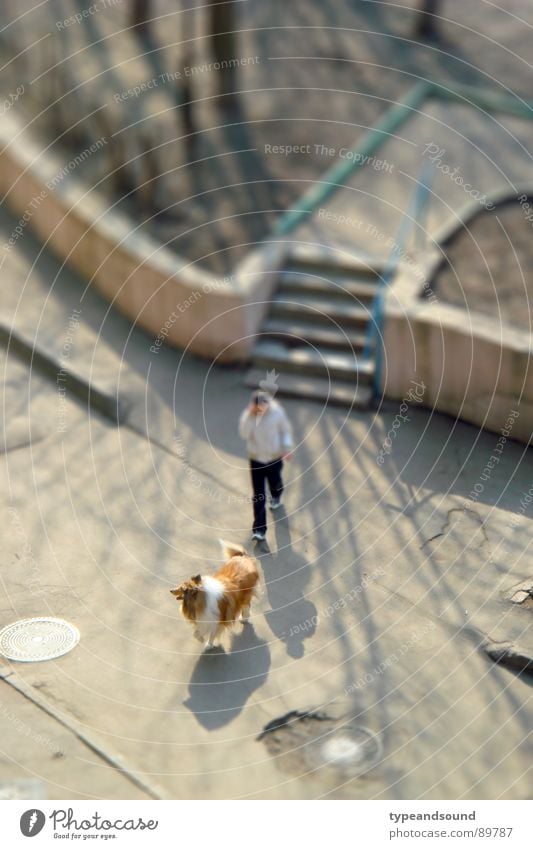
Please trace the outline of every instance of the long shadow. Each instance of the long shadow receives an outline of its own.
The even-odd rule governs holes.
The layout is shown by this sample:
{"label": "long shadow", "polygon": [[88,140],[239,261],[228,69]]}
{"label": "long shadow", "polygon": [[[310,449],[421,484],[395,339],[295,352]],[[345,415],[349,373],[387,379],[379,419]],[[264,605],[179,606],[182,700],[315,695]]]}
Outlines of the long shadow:
{"label": "long shadow", "polygon": [[203,653],[198,659],[189,684],[189,698],[183,703],[195,716],[200,725],[209,731],[214,731],[230,723],[240,714],[249,698],[266,680],[270,666],[270,652],[267,642],[257,636],[252,625],[248,623],[243,626],[242,631],[233,636],[229,654],[221,647]]}
{"label": "long shadow", "polygon": [[[315,542],[321,551],[320,566],[322,581],[330,586],[331,601],[346,598],[348,591],[364,586],[365,573],[372,570],[383,561],[376,562],[376,552],[372,549],[365,552],[361,546],[357,526],[366,519],[370,507],[349,484],[349,480],[343,472],[342,456],[349,456],[346,450],[338,451],[342,444],[347,448],[351,436],[338,427],[338,419],[325,416],[320,425],[323,442],[329,449],[321,460],[321,472],[309,457],[305,490],[311,494],[323,491],[323,479],[328,480],[335,493],[335,501],[342,505],[326,515],[323,508],[324,497],[310,500],[306,508],[313,518]],[[374,601],[364,589],[357,594],[357,600],[329,617],[327,627],[333,635],[346,686],[331,694],[330,701],[343,702],[344,721],[369,722],[377,729],[386,751],[391,747],[395,707],[389,696],[392,685],[390,675],[372,675],[371,687],[354,690],[353,683],[368,672],[375,670],[388,654],[383,637],[384,626]],[[360,465],[367,465],[371,448],[366,444],[355,451],[352,458]],[[380,765],[387,784],[391,784],[397,774],[391,760]],[[378,502],[379,494],[375,489],[375,497],[370,499],[370,505]],[[360,493],[367,492],[368,478]],[[394,789],[400,799],[401,787]]]}
{"label": "long shadow", "polygon": [[[411,494],[406,504],[403,492],[395,486],[396,493],[404,503],[401,512],[409,520],[412,531],[408,533],[401,524],[395,521],[391,523],[390,532],[397,540],[397,552],[407,552],[421,532],[419,511],[427,499],[417,494],[429,488],[434,496],[438,492],[448,493],[453,486],[453,494],[471,488],[472,483],[462,479],[457,487],[460,470],[467,468],[476,469],[477,463],[472,463],[471,452],[476,448],[475,456],[487,457],[487,442],[489,446],[499,438],[490,434],[484,434],[463,423],[455,422],[448,436],[459,430],[462,437],[460,445],[452,445],[444,432],[439,439],[439,423],[433,423],[432,441],[425,439],[426,453],[428,441],[431,448],[429,461],[420,450],[416,452],[416,461],[412,461],[409,449],[399,457],[393,452],[391,482],[399,481],[410,484]],[[481,582],[483,574],[483,561],[491,562],[496,574],[505,575],[508,563],[503,555],[491,550],[491,544],[486,544],[486,550],[477,554],[475,542],[483,537],[480,528],[471,533],[468,527],[459,536],[451,527],[436,540],[435,552],[427,548],[423,559],[413,561],[413,576],[426,593],[417,603],[424,605],[428,614],[439,618],[443,617],[443,599],[447,599],[447,607],[457,620],[461,618],[464,604],[457,592],[457,580],[454,576],[454,564],[461,564],[463,554],[468,551],[471,558],[476,558],[471,573],[465,576],[465,586],[470,585],[472,573],[478,572],[477,583]],[[443,562],[438,560],[440,539],[455,543],[455,549]],[[510,687],[502,688],[501,698],[508,702],[510,709],[517,710]],[[524,452],[523,446],[507,446],[509,451]],[[483,503],[491,504],[488,484]],[[487,712],[491,709],[492,699],[486,694]],[[384,692],[374,707],[384,708],[382,701]],[[438,420],[444,428],[450,429],[443,418]],[[472,436],[473,446],[469,446],[468,434]],[[436,663],[441,649],[433,656]],[[398,588],[401,594],[403,587],[401,582]],[[483,468],[484,459],[478,464]],[[471,505],[470,513],[476,512]],[[475,667],[475,656],[471,657]]]}
{"label": "long shadow", "polygon": [[[219,98],[218,108],[212,106],[209,111],[212,127],[195,140],[195,160],[189,164],[186,176],[192,192],[195,186],[203,186],[203,194],[197,201],[207,224],[201,231],[204,238],[199,246],[204,256],[211,254],[209,261],[212,267],[224,273],[231,271],[239,256],[236,246],[242,242],[259,243],[271,230],[279,204],[276,200],[277,183],[264,158],[258,151],[253,129],[248,126],[246,111],[238,100],[232,101],[231,108],[224,107],[224,98]],[[180,250],[180,238],[175,244]]]}
{"label": "long shadow", "polygon": [[472,65],[473,59],[468,57],[457,42],[452,40],[444,30],[443,23],[437,18],[432,29],[432,37],[421,38],[419,31],[420,20],[414,17],[411,11],[401,7],[393,14],[388,4],[372,3],[359,4],[356,0],[348,0],[347,7],[357,5],[364,7],[363,15],[366,19],[366,25],[374,28],[381,37],[376,44],[377,56],[385,48],[389,66],[395,65],[399,71],[405,71],[413,75],[476,85],[483,84],[485,75]]}
{"label": "long shadow", "polygon": [[310,638],[315,632],[317,623],[317,610],[314,604],[304,597],[304,589],[310,579],[310,564],[292,549],[290,527],[283,506],[276,515],[275,530],[277,550],[275,554],[269,552],[259,555],[264,572],[266,587],[271,609],[265,613],[266,620],[274,635],[286,645],[288,655],[294,658],[301,658],[305,652],[305,640]]}
{"label": "long shadow", "polygon": [[[324,443],[332,447],[322,461],[329,464],[328,479],[335,490],[335,498],[340,500],[342,507],[326,518],[321,512],[317,500],[310,502],[309,509],[315,519],[316,533],[321,551],[325,553],[320,560],[334,565],[328,577],[340,598],[346,591],[342,586],[349,575],[351,588],[363,585],[363,576],[375,554],[370,552],[366,562],[362,554],[354,527],[357,523],[354,513],[357,503],[357,494],[348,488],[339,457],[334,445],[334,439],[339,439],[339,445],[349,442],[349,436],[338,429],[335,421],[324,416],[321,426]],[[346,629],[346,618],[340,615],[332,616],[329,621],[336,634],[336,640],[342,648],[345,681],[348,686],[363,671],[377,667],[382,659],[379,644],[381,630],[364,591],[358,595],[358,609],[354,608],[352,616],[356,616],[364,634],[364,644],[356,645],[351,631]],[[388,722],[385,681],[378,676],[374,683],[376,695],[375,713],[381,716],[381,726],[386,729]],[[315,468],[311,462],[308,469],[309,481],[307,488],[309,492],[319,492],[321,485]],[[366,449],[361,448],[355,454],[356,460],[360,465],[366,462]],[[368,509],[365,505],[362,511],[364,517]],[[338,540],[341,544],[337,550]],[[376,493],[374,504],[378,497]]]}

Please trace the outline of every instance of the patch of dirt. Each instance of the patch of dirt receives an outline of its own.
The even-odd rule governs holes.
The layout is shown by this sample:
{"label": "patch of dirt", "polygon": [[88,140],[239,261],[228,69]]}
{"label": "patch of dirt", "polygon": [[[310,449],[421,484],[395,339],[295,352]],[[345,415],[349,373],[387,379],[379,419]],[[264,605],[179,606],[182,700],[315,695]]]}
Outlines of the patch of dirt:
{"label": "patch of dirt", "polygon": [[[446,262],[435,278],[433,290],[441,301],[494,318],[532,333],[533,273],[533,223],[526,219],[527,208],[515,202],[489,212],[483,212],[475,218],[467,229],[461,231],[446,248]],[[533,211],[533,200],[529,200],[530,206]]]}

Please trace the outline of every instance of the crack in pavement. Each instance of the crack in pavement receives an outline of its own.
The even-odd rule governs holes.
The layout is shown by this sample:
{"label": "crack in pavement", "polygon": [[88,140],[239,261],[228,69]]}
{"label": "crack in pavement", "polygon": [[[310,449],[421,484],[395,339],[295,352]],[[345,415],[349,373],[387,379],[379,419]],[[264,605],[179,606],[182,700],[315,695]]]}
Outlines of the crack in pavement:
{"label": "crack in pavement", "polygon": [[474,522],[482,533],[485,540],[477,547],[480,548],[486,544],[490,546],[490,541],[486,531],[484,522],[477,512],[469,508],[463,507],[454,507],[447,510],[447,516],[441,531],[423,542],[420,548],[421,550],[437,539],[446,537],[452,527],[456,528],[461,525],[461,519],[452,525],[452,513],[466,514],[470,514]]}

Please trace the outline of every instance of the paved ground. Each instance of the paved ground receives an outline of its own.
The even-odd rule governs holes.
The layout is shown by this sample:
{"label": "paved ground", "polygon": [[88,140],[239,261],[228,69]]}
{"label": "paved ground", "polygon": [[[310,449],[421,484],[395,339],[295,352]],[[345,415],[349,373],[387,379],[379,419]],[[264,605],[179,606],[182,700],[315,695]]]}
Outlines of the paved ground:
{"label": "paved ground", "polygon": [[[443,301],[492,316],[531,332],[531,306],[533,278],[532,223],[525,217],[531,214],[516,201],[500,209],[497,216],[487,212],[476,219],[466,231],[462,232],[447,250],[447,263],[435,279],[434,290]],[[501,238],[508,238],[510,250],[501,251]]]}
{"label": "paved ground", "polygon": [[[527,798],[531,784],[527,735],[531,722],[531,677],[490,661],[483,647],[496,646],[532,659],[531,607],[509,601],[519,583],[532,582],[528,553],[532,528],[530,451],[508,440],[488,472],[499,438],[408,403],[407,419],[398,426],[399,405],[361,414],[287,402],[299,445],[287,474],[286,512],[270,525],[267,546],[259,551],[266,585],[249,625],[226,640],[223,650],[202,655],[168,590],[178,580],[218,564],[218,536],[248,544],[251,513],[247,471],[235,422],[247,398],[239,368],[218,368],[171,350],[150,354],[151,339],[115,314],[99,296],[43,253],[27,233],[3,259],[0,328],[13,327],[13,337],[1,353],[3,421],[0,466],[0,509],[4,518],[0,620],[3,625],[25,616],[52,615],[67,618],[81,630],[80,645],[57,662],[0,665],[0,781],[7,796],[14,782],[37,780],[47,797],[164,798]],[[266,725],[292,712],[316,711],[317,719],[297,720],[257,740]],[[366,728],[375,746],[373,754],[345,741],[354,726]],[[58,393],[57,370],[60,359],[70,378],[65,396]],[[105,415],[88,405],[84,384],[90,380]],[[0,222],[2,244],[16,223],[4,214]],[[30,364],[23,354],[32,343],[41,355]],[[120,427],[113,416],[117,390],[121,407]]]}
{"label": "paved ground", "polygon": [[[376,156],[351,176],[344,187],[336,192],[310,215],[293,234],[295,239],[320,244],[341,246],[349,250],[387,257],[390,251],[389,237],[396,238],[405,212],[413,213],[408,204],[418,183],[424,176],[430,187],[429,203],[420,219],[420,229],[414,221],[407,245],[410,254],[418,251],[423,259],[428,251],[436,249],[445,257],[445,253],[434,241],[445,227],[453,222],[459,227],[465,207],[486,211],[490,193],[506,191],[518,198],[524,185],[533,183],[533,162],[529,153],[533,140],[533,122],[500,113],[491,115],[467,105],[428,100],[420,112],[405,122],[393,136],[385,141]],[[488,242],[477,243],[475,235],[467,231],[462,235],[479,269],[485,267],[483,256]],[[513,229],[507,237],[501,235],[497,245],[501,252],[512,253],[512,242],[517,232]],[[496,236],[497,219],[490,229],[493,244]],[[526,210],[522,210],[522,222],[527,225]],[[505,282],[497,278],[496,286],[504,286]],[[491,216],[497,218],[498,209]]]}
{"label": "paved ground", "polygon": [[[441,0],[440,43],[421,44],[413,40],[415,0],[392,3],[309,0],[305,7],[276,0],[266,4],[258,0],[236,4],[238,58],[247,60],[237,71],[241,95],[237,113],[228,115],[213,95],[217,75],[209,70],[210,57],[205,29],[196,8],[206,5],[192,0],[185,15],[167,0],[154,3],[154,37],[161,51],[143,51],[128,29],[129,4],[117,3],[77,24],[58,29],[57,24],[78,11],[74,0],[58,0],[45,4],[30,0],[6,3],[9,24],[2,36],[4,59],[31,44],[17,62],[3,62],[1,84],[6,97],[25,79],[27,92],[12,107],[26,114],[34,132],[40,130],[47,143],[62,144],[69,140],[65,155],[67,161],[85,147],[82,130],[114,140],[98,157],[91,157],[77,174],[95,182],[114,200],[125,195],[124,204],[147,229],[187,258],[201,262],[217,273],[227,273],[252,246],[271,232],[275,219],[337,160],[343,147],[351,148],[389,106],[397,101],[420,78],[448,83],[466,82],[529,98],[533,13],[529,0],[514,0],[499,11],[494,4]],[[183,75],[117,102],[115,95],[159,77],[160,72]],[[191,85],[193,136],[183,114],[183,79]],[[129,189],[145,180],[146,184],[133,204]],[[193,76],[186,77],[185,67],[197,68]],[[286,155],[287,146],[300,146],[299,150]],[[184,136],[192,143],[185,151]],[[115,170],[127,160],[125,171]],[[276,153],[267,145],[282,146]]]}

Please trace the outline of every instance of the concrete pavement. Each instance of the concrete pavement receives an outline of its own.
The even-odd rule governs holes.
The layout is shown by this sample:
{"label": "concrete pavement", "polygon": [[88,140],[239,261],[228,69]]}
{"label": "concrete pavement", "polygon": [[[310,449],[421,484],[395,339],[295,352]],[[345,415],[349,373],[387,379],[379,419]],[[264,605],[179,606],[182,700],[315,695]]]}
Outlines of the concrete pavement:
{"label": "concrete pavement", "polygon": [[[398,427],[399,404],[362,415],[287,401],[298,443],[293,464],[287,467],[286,512],[270,523],[267,546],[259,551],[266,584],[248,627],[237,629],[220,650],[203,655],[168,590],[177,580],[215,568],[219,561],[218,536],[248,544],[251,522],[248,474],[235,422],[247,398],[240,368],[220,368],[169,349],[150,353],[151,340],[113,312],[74,275],[40,252],[27,236],[5,260],[0,309],[2,324],[31,336],[51,367],[36,369],[9,348],[2,352],[4,428],[2,433],[1,502],[5,533],[2,555],[1,625],[29,616],[52,615],[70,620],[82,632],[79,647],[56,661],[31,664],[1,662],[0,702],[1,751],[0,782],[38,779],[49,798],[497,798],[526,798],[531,760],[524,743],[530,722],[530,680],[488,659],[485,644],[511,644],[532,657],[531,610],[509,600],[509,590],[531,576],[527,554],[531,533],[529,450],[508,440],[490,475],[485,470],[499,437],[422,409],[411,399]],[[308,753],[347,726],[365,728],[379,741],[380,759],[367,773],[352,777],[338,760],[319,768]],[[90,393],[59,392],[53,364],[61,361],[73,309],[81,310],[65,363],[74,372],[124,404],[121,424],[89,405]],[[293,711],[319,713],[319,720],[297,718],[258,741],[265,726]]]}

